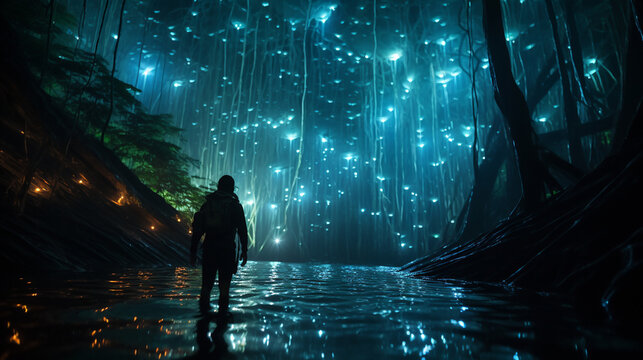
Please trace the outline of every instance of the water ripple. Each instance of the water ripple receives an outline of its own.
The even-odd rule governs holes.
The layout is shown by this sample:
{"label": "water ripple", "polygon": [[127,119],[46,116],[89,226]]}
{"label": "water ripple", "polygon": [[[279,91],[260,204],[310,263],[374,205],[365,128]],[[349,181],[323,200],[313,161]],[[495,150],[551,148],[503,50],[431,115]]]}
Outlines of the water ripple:
{"label": "water ripple", "polygon": [[[200,286],[200,270],[188,268],[137,270],[106,274],[56,274],[45,277],[13,279],[0,303],[0,315],[4,320],[9,341],[0,357],[17,358],[180,358],[228,351],[238,359],[271,358],[317,359],[446,358],[485,358],[524,359],[557,356],[583,357],[588,349],[614,350],[609,346],[617,343],[620,349],[636,352],[637,344],[618,339],[610,341],[610,331],[602,329],[583,330],[570,307],[560,298],[488,286],[413,278],[392,268],[319,264],[298,264],[271,262],[251,262],[235,276],[231,290],[233,321],[226,325],[198,319],[197,302]],[[216,290],[212,300],[216,304]]]}

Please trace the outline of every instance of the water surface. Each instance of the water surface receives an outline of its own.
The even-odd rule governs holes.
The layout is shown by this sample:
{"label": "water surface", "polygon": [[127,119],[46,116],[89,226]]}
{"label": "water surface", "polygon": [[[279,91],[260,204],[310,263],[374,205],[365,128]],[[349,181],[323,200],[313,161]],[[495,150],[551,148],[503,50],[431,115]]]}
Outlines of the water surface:
{"label": "water surface", "polygon": [[[40,358],[95,359],[146,358],[194,358],[278,359],[282,358],[305,359],[440,359],[444,358],[521,359],[560,357],[582,358],[617,348],[635,352],[637,344],[617,337],[608,329],[584,327],[578,320],[572,308],[559,297],[484,285],[413,278],[390,267],[377,267],[269,262],[251,262],[234,277],[231,293],[232,321],[228,324],[201,318],[198,313],[197,300],[200,288],[200,270],[184,268],[136,269],[104,274],[52,274],[11,279],[0,302],[0,316],[4,321],[1,359]],[[217,291],[213,291],[212,300],[216,308]]]}

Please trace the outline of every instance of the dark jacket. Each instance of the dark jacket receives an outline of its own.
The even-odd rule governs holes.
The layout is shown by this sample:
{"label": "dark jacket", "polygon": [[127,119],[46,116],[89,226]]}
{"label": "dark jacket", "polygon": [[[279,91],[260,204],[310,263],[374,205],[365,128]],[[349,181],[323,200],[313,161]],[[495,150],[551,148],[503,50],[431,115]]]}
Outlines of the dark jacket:
{"label": "dark jacket", "polygon": [[206,201],[194,216],[191,249],[191,254],[196,254],[197,248],[202,235],[206,234],[204,245],[204,249],[206,252],[210,249],[234,249],[235,245],[235,234],[238,233],[240,240],[242,253],[247,252],[248,237],[246,223],[243,208],[235,194],[218,190],[206,196]]}

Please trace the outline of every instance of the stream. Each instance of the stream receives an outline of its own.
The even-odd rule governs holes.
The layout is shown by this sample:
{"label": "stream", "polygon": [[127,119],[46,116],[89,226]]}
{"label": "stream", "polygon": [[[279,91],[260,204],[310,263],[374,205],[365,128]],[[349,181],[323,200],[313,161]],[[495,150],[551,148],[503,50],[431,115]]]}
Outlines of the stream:
{"label": "stream", "polygon": [[[213,316],[199,316],[197,301],[200,288],[200,268],[178,268],[131,269],[112,273],[54,273],[5,279],[0,302],[3,341],[0,359],[120,359],[124,358],[337,359],[470,359],[585,358],[589,355],[619,349],[636,349],[637,344],[613,335],[608,328],[586,328],[563,297],[497,286],[415,278],[392,267],[385,267],[251,261],[234,276],[231,291],[231,321],[224,321]],[[218,291],[215,285],[212,300],[215,310]]]}

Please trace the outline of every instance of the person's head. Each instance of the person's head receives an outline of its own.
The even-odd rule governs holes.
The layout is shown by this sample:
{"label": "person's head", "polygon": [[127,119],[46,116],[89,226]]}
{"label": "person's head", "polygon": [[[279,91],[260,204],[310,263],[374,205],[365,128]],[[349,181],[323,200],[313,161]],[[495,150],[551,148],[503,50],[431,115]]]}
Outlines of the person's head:
{"label": "person's head", "polygon": [[235,183],[233,178],[229,175],[223,175],[219,180],[217,186],[218,190],[229,193],[233,193],[234,191]]}

